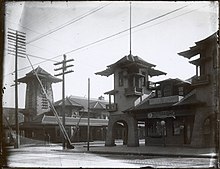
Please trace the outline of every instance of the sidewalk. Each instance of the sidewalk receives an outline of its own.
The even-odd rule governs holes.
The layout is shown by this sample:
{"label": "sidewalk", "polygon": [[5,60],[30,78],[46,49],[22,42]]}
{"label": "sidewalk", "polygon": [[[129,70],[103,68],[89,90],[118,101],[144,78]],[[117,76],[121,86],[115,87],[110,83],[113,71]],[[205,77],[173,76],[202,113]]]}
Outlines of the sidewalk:
{"label": "sidewalk", "polygon": [[[128,147],[125,145],[118,144],[117,146],[110,147],[106,147],[103,142],[91,142],[89,148],[89,153],[103,154],[107,154],[124,155],[124,154],[129,155],[139,155],[156,156],[177,157],[189,157],[194,158],[192,157],[203,158],[216,158],[216,153],[215,148],[198,148],[186,147],[166,146],[167,147],[159,146],[144,146],[146,145],[142,144],[141,143],[139,147]],[[61,151],[71,152],[80,153],[78,152],[88,153],[87,148],[87,144],[85,143],[78,143],[74,144],[72,144],[76,147],[74,149],[70,149],[62,150]]]}

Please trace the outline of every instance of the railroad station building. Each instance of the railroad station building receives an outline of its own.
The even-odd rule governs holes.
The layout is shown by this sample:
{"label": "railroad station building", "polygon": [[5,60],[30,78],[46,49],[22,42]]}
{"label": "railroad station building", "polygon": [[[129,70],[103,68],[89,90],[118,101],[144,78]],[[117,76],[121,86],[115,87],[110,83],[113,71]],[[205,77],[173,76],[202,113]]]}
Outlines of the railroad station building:
{"label": "railroad station building", "polygon": [[167,73],[154,69],[155,65],[152,64],[145,61],[139,57],[130,54],[122,58],[114,64],[107,66],[107,70],[95,73],[98,75],[107,76],[114,75],[114,89],[105,93],[109,95],[109,104],[107,105],[107,109],[110,113],[106,141],[106,146],[111,146],[115,145],[115,139],[119,139],[122,138],[124,143],[129,146],[139,146],[138,126],[138,122],[136,118],[131,114],[122,112],[134,106],[134,104],[143,100],[150,95],[151,91],[148,87],[149,77],[163,75]]}
{"label": "railroad station building", "polygon": [[139,141],[141,130],[145,140],[145,145],[173,145],[199,147],[214,147],[216,139],[216,111],[216,97],[218,97],[216,86],[217,80],[216,60],[217,62],[217,33],[214,34],[203,40],[194,43],[196,44],[188,50],[178,53],[180,55],[190,60],[189,63],[195,65],[196,74],[187,80],[182,80],[177,78],[154,82],[149,81],[149,77],[161,75],[165,75],[164,72],[154,69],[155,65],[148,63],[137,56],[129,55],[124,57],[112,65],[107,66],[106,70],[95,73],[98,75],[107,76],[114,75],[114,89],[105,93],[109,95],[109,103],[106,107],[110,113],[106,141],[105,146],[114,146],[117,138],[122,138],[127,146],[139,146]]}

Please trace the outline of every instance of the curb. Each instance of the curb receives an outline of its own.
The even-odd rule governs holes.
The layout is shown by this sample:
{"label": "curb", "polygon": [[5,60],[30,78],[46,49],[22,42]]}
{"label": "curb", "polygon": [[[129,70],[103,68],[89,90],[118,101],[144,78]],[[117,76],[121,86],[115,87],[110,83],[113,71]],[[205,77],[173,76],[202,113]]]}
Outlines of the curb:
{"label": "curb", "polygon": [[80,151],[81,150],[77,151],[74,151],[74,149],[70,151],[66,150],[52,150],[55,151],[61,151],[71,153],[83,153],[100,154],[104,154],[121,155],[140,155],[147,156],[168,157],[178,157],[182,158],[180,157],[196,158],[217,158],[217,157],[216,153],[215,155],[204,155],[194,154],[196,155],[190,154],[167,154],[161,153],[163,154],[153,153],[146,153],[130,152],[118,152],[102,151],[94,151],[96,150],[88,151],[82,151],[84,150]]}
{"label": "curb", "polygon": [[99,154],[107,154],[122,155],[136,155],[151,156],[166,157],[182,157],[197,158],[217,158],[217,155],[212,156],[208,155],[198,155],[182,154],[166,154],[150,153],[144,153],[128,152],[108,152],[94,151],[90,151],[90,153]]}

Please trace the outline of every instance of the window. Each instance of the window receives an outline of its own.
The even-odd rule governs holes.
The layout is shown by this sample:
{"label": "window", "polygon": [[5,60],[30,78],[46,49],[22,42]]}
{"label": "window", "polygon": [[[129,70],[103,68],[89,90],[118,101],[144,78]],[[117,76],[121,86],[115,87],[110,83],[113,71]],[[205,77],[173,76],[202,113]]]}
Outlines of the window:
{"label": "window", "polygon": [[143,73],[141,74],[145,76],[141,78],[141,85],[144,86],[146,85],[146,73],[145,72],[141,72]]}
{"label": "window", "polygon": [[184,123],[182,121],[178,120],[174,121],[173,122],[173,135],[175,136],[176,135],[180,135],[181,134],[183,129],[184,129]]}
{"label": "window", "polygon": [[161,90],[158,90],[157,93],[158,97],[162,97]]}
{"label": "window", "polygon": [[165,85],[163,89],[163,93],[164,97],[169,96],[173,95],[172,94],[172,92],[171,85]]}
{"label": "window", "polygon": [[162,137],[163,135],[163,131],[165,136],[166,136],[166,125],[162,126],[161,124],[161,120],[159,119],[156,120],[148,122],[147,136],[148,135],[150,137]]}
{"label": "window", "polygon": [[119,72],[119,86],[123,86],[124,81],[122,80],[124,80],[123,77],[123,72]]}
{"label": "window", "polygon": [[179,91],[179,95],[182,96],[184,95],[183,87],[179,87],[178,89]]}

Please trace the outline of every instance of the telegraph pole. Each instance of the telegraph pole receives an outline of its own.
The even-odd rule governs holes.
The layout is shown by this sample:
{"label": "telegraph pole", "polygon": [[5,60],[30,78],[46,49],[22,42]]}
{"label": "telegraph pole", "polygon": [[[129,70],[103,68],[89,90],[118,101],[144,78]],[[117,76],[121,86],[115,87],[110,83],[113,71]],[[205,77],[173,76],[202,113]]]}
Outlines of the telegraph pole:
{"label": "telegraph pole", "polygon": [[87,151],[89,151],[89,148],[90,144],[89,146],[90,138],[90,78],[88,78],[88,119],[87,134]]}
{"label": "telegraph pole", "polygon": [[18,80],[17,74],[18,64],[17,66],[18,61],[18,57],[20,57],[25,58],[26,54],[26,37],[25,33],[16,30],[10,29],[9,29],[7,37],[8,41],[8,54],[15,56],[15,116],[16,134],[16,139],[15,148],[19,148],[20,144],[19,130],[18,107],[18,87],[17,78]]}
{"label": "telegraph pole", "polygon": [[[63,61],[55,63],[54,65],[62,65],[62,67],[55,69],[53,70],[55,71],[62,70],[62,73],[57,74],[54,76],[61,76],[62,74],[62,82],[63,80],[62,87],[62,118],[64,129],[65,127],[65,74],[67,74],[73,72],[73,70],[71,70],[67,71],[67,68],[74,66],[72,65],[66,65],[67,62],[70,62],[75,60],[73,59],[66,60],[66,56],[64,53],[63,57]],[[66,144],[65,146],[66,142],[65,137],[63,137],[63,149],[67,148],[66,147]]]}

